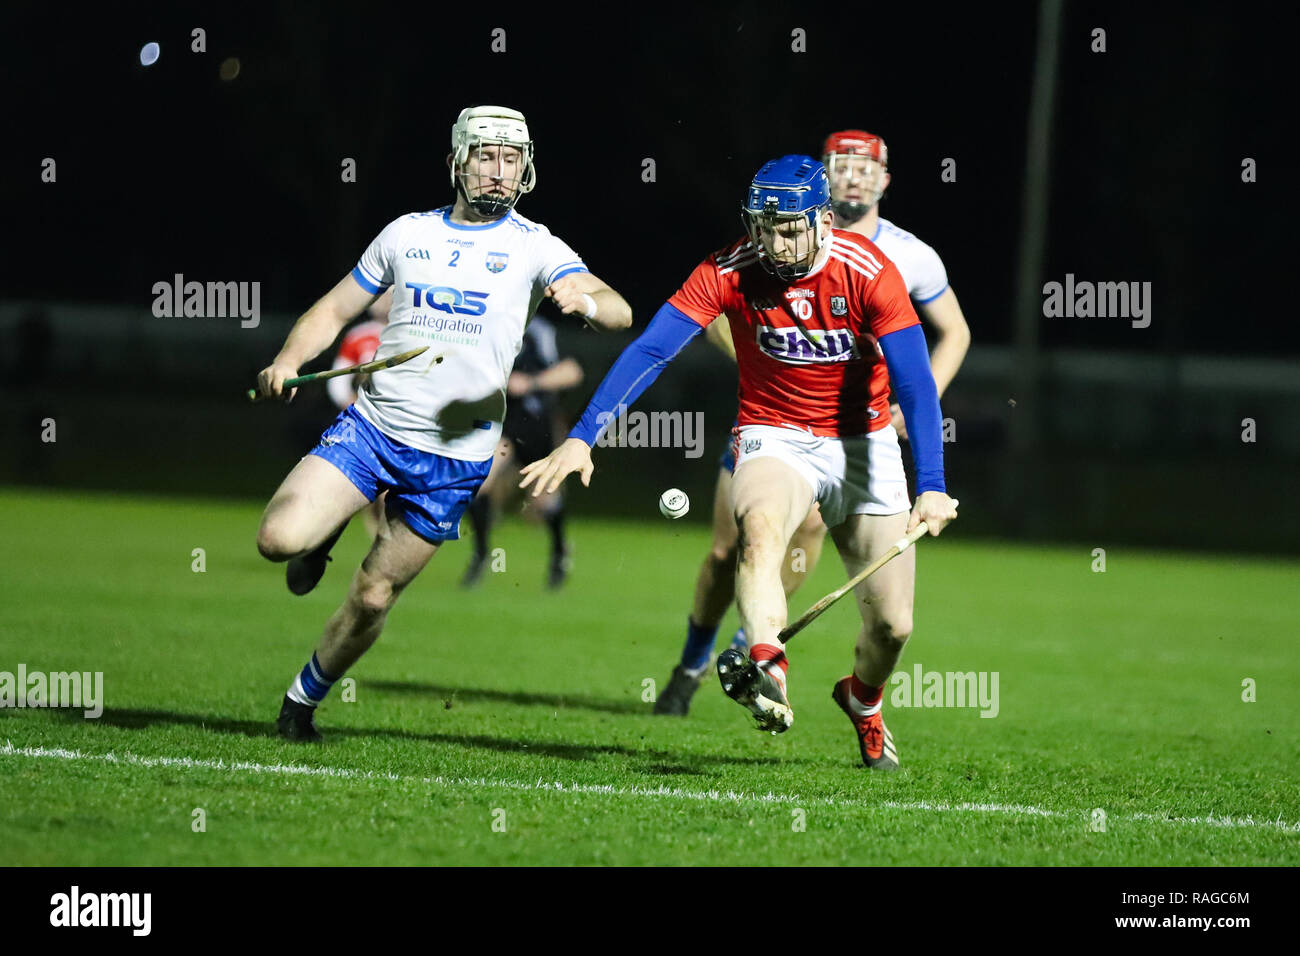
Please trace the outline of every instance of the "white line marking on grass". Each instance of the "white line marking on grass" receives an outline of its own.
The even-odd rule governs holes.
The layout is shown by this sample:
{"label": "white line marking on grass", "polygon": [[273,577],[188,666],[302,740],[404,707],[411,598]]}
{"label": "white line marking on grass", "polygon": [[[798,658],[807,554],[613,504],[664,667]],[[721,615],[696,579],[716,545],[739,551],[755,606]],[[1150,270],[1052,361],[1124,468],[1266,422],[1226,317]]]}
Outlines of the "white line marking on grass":
{"label": "white line marking on grass", "polygon": [[[538,780],[532,782],[473,777],[421,777],[337,767],[262,763],[186,757],[142,756],[127,752],[96,754],[59,748],[15,747],[8,740],[0,750],[1,756],[109,763],[128,766],[196,769],[277,775],[402,782],[447,787],[605,795],[625,797],[664,797],[706,802],[816,805],[857,809],[886,809],[940,813],[963,813],[1087,820],[1092,810],[1062,811],[1023,805],[988,803],[954,803],[923,801],[857,801],[823,797],[805,797],[795,794],[761,793],[727,790],[694,790],[665,786],[651,788]],[[1205,826],[1219,828],[1262,828],[1300,834],[1300,823],[1223,816],[1173,817],[1149,813],[1137,813],[1109,818],[1137,822]]]}

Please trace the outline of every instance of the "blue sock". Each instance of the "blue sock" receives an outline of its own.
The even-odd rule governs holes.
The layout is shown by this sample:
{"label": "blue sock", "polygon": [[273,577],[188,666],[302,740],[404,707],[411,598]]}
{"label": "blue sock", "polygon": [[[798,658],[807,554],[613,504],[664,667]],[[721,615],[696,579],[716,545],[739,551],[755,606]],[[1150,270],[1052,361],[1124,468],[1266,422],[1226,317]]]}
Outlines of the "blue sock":
{"label": "blue sock", "polygon": [[289,698],[303,705],[315,707],[321,703],[337,678],[326,674],[321,667],[317,655],[313,653],[312,658],[295,679],[288,692]]}
{"label": "blue sock", "polygon": [[696,625],[688,616],[688,633],[681,659],[681,666],[689,672],[701,673],[707,667],[714,645],[718,626],[706,627]]}
{"label": "blue sock", "polygon": [[743,651],[748,649],[748,642],[743,628],[738,628],[733,637],[731,643],[731,647]]}

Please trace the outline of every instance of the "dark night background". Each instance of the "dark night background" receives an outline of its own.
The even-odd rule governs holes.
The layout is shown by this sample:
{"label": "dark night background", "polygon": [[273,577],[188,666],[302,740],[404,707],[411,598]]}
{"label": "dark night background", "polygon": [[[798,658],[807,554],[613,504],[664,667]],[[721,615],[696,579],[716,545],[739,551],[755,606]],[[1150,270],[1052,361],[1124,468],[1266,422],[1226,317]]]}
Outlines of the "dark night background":
{"label": "dark night background", "polygon": [[[766,157],[799,150],[816,154],[828,130],[864,126],[887,139],[893,180],[881,212],[941,253],[975,337],[969,360],[943,404],[958,421],[958,441],[948,448],[951,490],[967,501],[962,523],[977,533],[1088,540],[1106,532],[1152,544],[1300,549],[1300,506],[1287,499],[1300,459],[1300,330],[1279,299],[1292,263],[1282,185],[1292,173],[1281,143],[1287,115],[1278,13],[1256,6],[1065,3],[1052,127],[1048,240],[1038,285],[1072,271],[1079,279],[1152,282],[1153,324],[1139,331],[1123,319],[1040,320],[1044,372],[1031,401],[1015,402],[1014,312],[1038,5],[764,7],[737,3],[692,11],[618,4],[578,12],[541,4],[527,12],[463,5],[309,7],[291,4],[103,8],[74,16],[37,4],[8,4],[2,17],[8,137],[1,182],[8,229],[0,310],[10,455],[0,481],[263,497],[330,418],[324,400],[285,410],[239,406],[239,394],[274,354],[291,321],[349,270],[372,237],[393,217],[451,201],[444,159],[455,114],[468,103],[502,103],[524,111],[537,147],[538,188],[518,208],[564,238],[632,304],[639,329],[702,257],[740,233],[739,207],[749,176]],[[720,441],[734,410],[734,374],[697,343],[642,401],[642,408],[706,408],[712,443],[687,469],[652,450],[605,452],[584,509],[620,510],[615,475],[632,471],[688,489],[703,516]],[[245,331],[232,319],[154,320],[151,287],[178,272],[188,279],[262,282],[262,328]],[[628,336],[598,337],[572,326],[562,340],[588,367],[588,382],[566,401],[578,409]],[[1276,510],[1268,542],[1245,527],[1260,500]],[[1009,451],[1013,415],[1033,416],[1029,451]],[[32,439],[43,415],[59,418],[57,448]],[[146,41],[161,43],[161,60],[144,69],[137,54]],[[206,29],[207,53],[190,52],[191,28]],[[357,160],[357,183],[339,181],[343,157]],[[57,183],[40,182],[42,158],[57,160]],[[506,29],[507,52],[490,53],[492,28]],[[1258,441],[1242,443],[1240,421],[1257,419]],[[1242,183],[1243,158],[1258,161],[1258,182]],[[793,28],[807,30],[807,53],[791,52]],[[1094,27],[1106,29],[1106,53],[1090,52]],[[957,160],[957,182],[940,181],[943,159]],[[239,76],[223,82],[217,68],[237,56]],[[656,182],[642,182],[642,159],[656,160]]]}

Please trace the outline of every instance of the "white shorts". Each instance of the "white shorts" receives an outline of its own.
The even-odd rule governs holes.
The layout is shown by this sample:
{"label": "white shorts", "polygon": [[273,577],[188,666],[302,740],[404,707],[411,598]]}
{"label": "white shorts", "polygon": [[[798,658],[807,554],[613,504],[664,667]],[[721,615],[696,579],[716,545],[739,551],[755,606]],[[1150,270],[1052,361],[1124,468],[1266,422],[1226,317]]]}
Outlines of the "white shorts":
{"label": "white shorts", "polygon": [[827,527],[834,527],[853,514],[891,515],[909,510],[911,506],[897,433],[891,425],[863,435],[844,437],[821,437],[793,428],[762,425],[747,425],[736,429],[736,469],[749,460],[765,456],[777,457],[795,469],[809,484]]}

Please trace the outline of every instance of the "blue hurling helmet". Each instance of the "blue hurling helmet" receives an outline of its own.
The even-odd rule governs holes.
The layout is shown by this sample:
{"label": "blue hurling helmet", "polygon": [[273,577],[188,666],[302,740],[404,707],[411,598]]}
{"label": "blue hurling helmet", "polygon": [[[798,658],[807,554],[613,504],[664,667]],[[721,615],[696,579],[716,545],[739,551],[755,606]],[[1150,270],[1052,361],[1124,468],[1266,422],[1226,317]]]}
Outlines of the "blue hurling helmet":
{"label": "blue hurling helmet", "polygon": [[[748,234],[766,269],[784,281],[794,281],[811,271],[824,239],[821,214],[831,206],[829,179],[822,163],[807,155],[791,154],[766,162],[753,177],[743,211]],[[812,231],[805,250],[796,240],[793,261],[777,261],[765,233],[769,236],[778,222],[802,219]]]}

